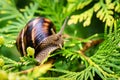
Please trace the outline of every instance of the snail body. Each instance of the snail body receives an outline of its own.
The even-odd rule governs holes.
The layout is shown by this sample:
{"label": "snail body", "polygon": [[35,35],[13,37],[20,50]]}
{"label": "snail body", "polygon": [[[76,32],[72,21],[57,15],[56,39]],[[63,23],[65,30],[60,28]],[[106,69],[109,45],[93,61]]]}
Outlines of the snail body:
{"label": "snail body", "polygon": [[53,24],[49,19],[41,17],[37,17],[37,18],[30,20],[26,25],[21,31],[18,36],[16,41],[16,45],[19,52],[20,50],[20,52],[22,56],[26,56],[27,54],[26,50],[29,46],[35,49],[35,56],[36,60],[40,63],[44,62],[44,61],[49,55],[51,53],[56,50],[61,48],[63,46],[63,42],[64,42],[62,37],[62,33],[64,29],[66,22],[66,20],[62,27],[60,31],[57,34],[55,28]]}

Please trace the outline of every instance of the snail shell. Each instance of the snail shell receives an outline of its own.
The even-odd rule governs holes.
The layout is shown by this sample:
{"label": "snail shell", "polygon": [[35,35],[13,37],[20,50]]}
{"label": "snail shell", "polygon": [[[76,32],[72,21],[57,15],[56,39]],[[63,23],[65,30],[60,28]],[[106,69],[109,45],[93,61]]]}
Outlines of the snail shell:
{"label": "snail shell", "polygon": [[59,49],[63,46],[63,42],[62,33],[64,29],[66,21],[65,22],[60,31],[57,34],[55,28],[53,24],[49,19],[41,17],[37,17],[37,18],[30,20],[26,25],[21,31],[18,36],[16,41],[16,45],[19,52],[20,50],[21,55],[24,56],[22,55],[26,56],[27,54],[26,50],[29,46],[35,49],[35,56],[36,60],[40,63],[44,62],[44,61],[49,55],[51,53],[57,49]]}

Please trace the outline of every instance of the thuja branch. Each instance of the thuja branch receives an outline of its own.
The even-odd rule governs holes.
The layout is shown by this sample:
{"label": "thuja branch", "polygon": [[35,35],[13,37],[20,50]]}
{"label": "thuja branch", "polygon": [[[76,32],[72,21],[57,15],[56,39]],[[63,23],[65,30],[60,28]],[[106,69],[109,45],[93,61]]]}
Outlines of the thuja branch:
{"label": "thuja branch", "polygon": [[81,55],[79,56],[81,56],[88,62],[90,66],[93,66],[97,68],[104,76],[105,77],[113,77],[118,78],[120,77],[114,74],[110,74],[106,72],[97,64],[91,60],[92,59],[86,56],[80,51],[77,52]]}
{"label": "thuja branch", "polygon": [[18,74],[25,74],[32,73],[33,71],[33,73],[37,71],[37,73],[41,74],[46,72],[47,71],[51,68],[54,61],[52,59],[43,64],[41,64],[37,66],[33,67],[29,69],[18,72]]}

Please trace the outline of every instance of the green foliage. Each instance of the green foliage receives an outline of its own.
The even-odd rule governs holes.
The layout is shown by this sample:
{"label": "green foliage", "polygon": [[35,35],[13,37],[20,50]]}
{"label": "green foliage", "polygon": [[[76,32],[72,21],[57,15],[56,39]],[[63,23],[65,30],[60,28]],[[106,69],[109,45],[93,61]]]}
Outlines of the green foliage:
{"label": "green foliage", "polygon": [[18,33],[25,25],[32,17],[33,19],[33,15],[34,15],[36,10],[38,7],[37,3],[30,3],[30,5],[25,7],[25,9],[20,9],[19,11],[16,7],[15,2],[14,0],[3,0],[5,1],[0,1],[1,10],[0,14],[1,12],[1,20],[0,18],[1,23],[1,25],[4,20],[6,23],[4,27],[0,29],[0,33],[1,33],[0,35],[4,37],[5,38],[5,42],[7,43],[3,44],[7,47],[12,47],[13,45],[16,41],[15,42],[16,37],[18,34]]}
{"label": "green foliage", "polygon": [[[119,69],[120,63],[120,15],[119,17],[120,11],[120,1],[118,0],[25,0],[28,2],[24,4],[23,5],[22,3],[20,7],[18,2],[23,2],[20,0],[1,0],[0,3],[0,58],[0,76],[3,76],[0,80],[8,79],[9,80],[14,80],[18,79],[23,80],[32,80],[36,79],[43,80],[77,80],[111,80],[116,80],[120,79],[120,67]],[[46,63],[39,65],[33,57],[34,51],[32,48],[28,48],[27,52],[31,54],[28,55],[32,55],[32,59],[30,56],[25,57],[20,57],[19,61],[17,61],[13,60],[8,57],[3,56],[4,49],[12,49],[13,46],[15,46],[17,36],[20,31],[26,24],[32,18],[40,16],[41,16],[49,18],[55,25],[58,32],[63,22],[66,17],[67,16],[71,17],[70,18],[68,22],[68,25],[65,30],[64,38],[64,46],[61,50],[57,50],[52,54],[51,54]],[[95,18],[98,18],[101,24],[96,28],[104,26],[104,33],[97,33],[85,39],[81,38],[76,35],[77,34],[76,30],[79,31],[79,27],[86,26],[91,27],[92,26],[97,26],[92,22],[96,22],[98,20]],[[100,39],[104,40],[99,45],[95,44],[96,39],[97,40],[102,40]],[[14,49],[12,54],[17,54]],[[80,32],[78,35],[85,35]],[[72,32],[69,32],[69,29],[72,29]],[[69,33],[73,33],[73,35],[69,35]],[[87,44],[87,48],[83,46]],[[90,44],[91,45],[93,46],[89,48]],[[73,22],[76,25],[72,25]],[[90,24],[94,24],[95,25],[90,25]],[[82,29],[86,28],[88,27],[85,27]],[[94,34],[94,30],[93,28],[93,32]],[[17,76],[15,77],[12,76]]]}
{"label": "green foliage", "polygon": [[[113,0],[115,1],[109,0],[99,0],[99,1],[92,6],[92,7],[87,10],[84,11],[80,14],[72,15],[70,21],[69,19],[69,24],[75,23],[75,24],[79,21],[80,22],[84,21],[83,25],[86,26],[90,25],[91,21],[91,19],[93,15],[94,11],[96,13],[96,17],[100,19],[101,21],[105,22],[106,26],[113,26],[115,18],[114,17],[115,13],[117,13],[118,12],[119,14],[119,9],[118,8],[120,7],[119,4],[120,3],[119,0]],[[82,10],[85,6],[89,6],[90,2],[93,2],[90,0],[88,0],[85,2],[87,4],[84,4],[84,2],[81,0],[78,2],[77,2],[74,0],[73,0],[71,4],[71,0],[70,1],[68,0],[68,1],[70,5],[76,9],[76,10],[79,9],[78,7],[75,8],[76,7],[72,6],[72,5],[76,3],[79,4],[76,6],[79,6],[80,4],[81,6],[80,6],[80,10],[81,8]],[[82,2],[82,5],[81,5],[81,4]]]}
{"label": "green foliage", "polygon": [[[67,11],[63,11],[63,10],[65,6],[65,0],[60,0],[62,1],[58,0],[34,0],[40,5],[39,8],[41,9],[36,11],[37,13],[50,19],[55,25],[57,30],[59,30],[62,25],[63,20],[65,19],[68,14],[68,13],[65,12]],[[54,6],[53,4],[54,2]]]}
{"label": "green foliage", "polygon": [[[120,53],[119,55],[120,51],[119,53],[120,49],[120,35],[119,37],[120,33],[120,29],[118,32],[117,30],[117,34],[113,33],[107,36],[107,39],[101,44],[99,48],[93,56],[89,58],[85,56],[82,53],[81,56],[88,62],[86,63],[90,65],[83,70],[84,71],[78,72],[65,71],[63,70],[64,71],[57,69],[59,70],[51,70],[53,71],[65,73],[66,74],[59,77],[60,80],[62,79],[65,80],[63,79],[79,80],[86,80],[91,79],[89,80],[94,80],[94,78],[95,76],[99,75],[99,79],[101,78],[103,80],[103,79],[107,80],[111,79],[114,80],[118,80],[120,77],[119,78],[120,74],[120,66],[119,68],[120,64],[120,55],[119,57]],[[46,79],[50,79],[52,78],[48,78]],[[98,77],[95,78],[96,79]],[[53,77],[52,79],[54,79]]]}

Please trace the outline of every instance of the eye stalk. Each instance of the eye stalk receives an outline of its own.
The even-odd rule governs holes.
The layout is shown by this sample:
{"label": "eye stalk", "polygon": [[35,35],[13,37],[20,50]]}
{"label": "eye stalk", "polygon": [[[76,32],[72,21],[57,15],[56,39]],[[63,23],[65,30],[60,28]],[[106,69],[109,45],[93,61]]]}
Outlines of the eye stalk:
{"label": "eye stalk", "polygon": [[57,34],[60,35],[62,35],[65,28],[68,21],[68,18],[70,17],[67,17],[64,22],[60,30]]}

